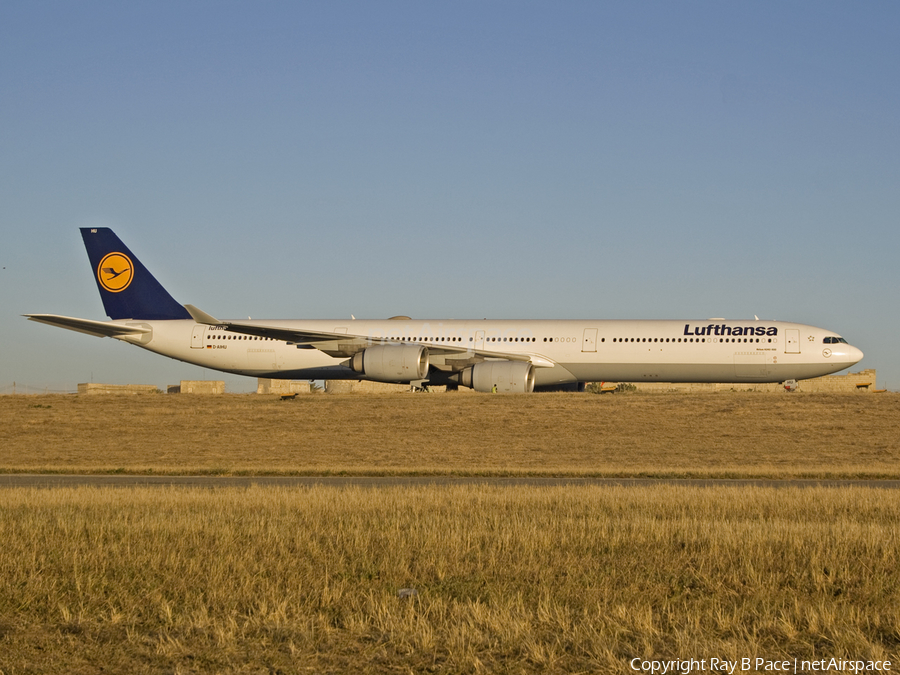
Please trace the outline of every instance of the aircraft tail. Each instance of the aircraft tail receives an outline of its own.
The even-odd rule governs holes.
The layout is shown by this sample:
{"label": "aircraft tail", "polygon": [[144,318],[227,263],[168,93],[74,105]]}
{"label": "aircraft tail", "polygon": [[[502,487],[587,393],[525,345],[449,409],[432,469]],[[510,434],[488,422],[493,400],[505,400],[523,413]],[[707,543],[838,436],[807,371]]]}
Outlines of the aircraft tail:
{"label": "aircraft tail", "polygon": [[106,313],[110,319],[161,320],[192,319],[186,309],[173,298],[114,233],[110,228],[81,228],[81,232]]}

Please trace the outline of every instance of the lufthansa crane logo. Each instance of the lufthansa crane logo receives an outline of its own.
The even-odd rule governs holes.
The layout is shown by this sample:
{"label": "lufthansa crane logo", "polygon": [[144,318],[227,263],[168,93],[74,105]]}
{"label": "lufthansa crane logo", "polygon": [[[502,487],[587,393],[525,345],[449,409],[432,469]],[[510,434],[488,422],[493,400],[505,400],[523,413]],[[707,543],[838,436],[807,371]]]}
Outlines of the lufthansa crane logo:
{"label": "lufthansa crane logo", "polygon": [[97,277],[100,284],[105,290],[115,293],[125,290],[130,284],[133,278],[133,264],[129,257],[119,252],[112,252],[103,257],[97,268]]}

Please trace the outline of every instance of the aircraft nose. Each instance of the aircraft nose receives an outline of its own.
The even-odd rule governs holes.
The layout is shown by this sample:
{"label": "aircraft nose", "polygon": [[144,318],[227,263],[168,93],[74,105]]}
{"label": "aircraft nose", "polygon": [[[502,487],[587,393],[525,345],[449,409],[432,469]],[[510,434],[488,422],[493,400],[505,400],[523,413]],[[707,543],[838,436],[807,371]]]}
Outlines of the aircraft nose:
{"label": "aircraft nose", "polygon": [[849,360],[854,364],[862,360],[864,355],[862,351],[856,347],[850,346],[848,352]]}

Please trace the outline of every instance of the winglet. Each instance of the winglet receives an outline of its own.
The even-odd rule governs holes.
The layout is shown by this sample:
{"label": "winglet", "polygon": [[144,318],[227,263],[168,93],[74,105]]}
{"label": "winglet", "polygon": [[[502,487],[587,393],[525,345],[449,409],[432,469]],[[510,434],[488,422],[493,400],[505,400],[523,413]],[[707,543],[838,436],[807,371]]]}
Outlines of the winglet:
{"label": "winglet", "polygon": [[204,312],[198,308],[190,304],[186,304],[184,307],[196,323],[210,325],[223,325],[223,323],[212,316]]}

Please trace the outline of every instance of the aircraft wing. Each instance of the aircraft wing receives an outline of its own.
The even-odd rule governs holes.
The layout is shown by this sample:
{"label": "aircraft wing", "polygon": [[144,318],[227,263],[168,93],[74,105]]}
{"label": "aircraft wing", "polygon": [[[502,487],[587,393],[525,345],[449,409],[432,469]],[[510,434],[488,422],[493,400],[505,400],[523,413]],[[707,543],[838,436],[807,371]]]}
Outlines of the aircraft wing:
{"label": "aircraft wing", "polygon": [[98,337],[120,337],[128,335],[139,335],[151,332],[150,328],[113,322],[105,322],[48,314],[29,314],[23,315],[30,320],[87,334]]}
{"label": "aircraft wing", "polygon": [[[190,304],[184,306],[197,323],[225,327],[228,331],[280,340],[311,348],[315,348],[333,357],[350,357],[372,345],[373,341],[369,337],[344,333],[337,333],[233,322],[220,321]],[[430,356],[442,358],[448,369],[455,370],[488,359],[498,359],[529,362],[536,367],[553,367],[555,363],[538,355],[522,353],[511,353],[489,350],[468,348],[463,346],[439,345],[426,343]]]}
{"label": "aircraft wing", "polygon": [[365,338],[348,334],[297,329],[274,326],[262,326],[254,324],[245,324],[240,322],[220,321],[192,305],[188,304],[184,306],[197,323],[224,327],[229,331],[249,335],[271,338],[301,345],[322,342],[352,342],[357,339],[367,343]]}

